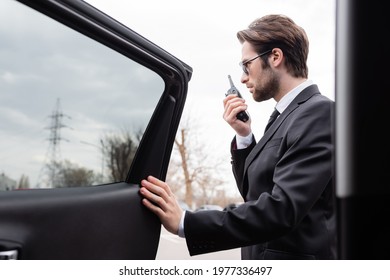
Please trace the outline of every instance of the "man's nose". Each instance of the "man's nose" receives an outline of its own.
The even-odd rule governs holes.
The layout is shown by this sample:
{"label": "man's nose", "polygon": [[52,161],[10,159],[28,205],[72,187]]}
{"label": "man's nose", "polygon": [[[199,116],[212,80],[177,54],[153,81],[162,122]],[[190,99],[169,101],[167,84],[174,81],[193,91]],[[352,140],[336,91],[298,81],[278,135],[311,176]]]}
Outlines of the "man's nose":
{"label": "man's nose", "polygon": [[241,83],[245,84],[248,80],[248,75],[243,72],[241,78]]}

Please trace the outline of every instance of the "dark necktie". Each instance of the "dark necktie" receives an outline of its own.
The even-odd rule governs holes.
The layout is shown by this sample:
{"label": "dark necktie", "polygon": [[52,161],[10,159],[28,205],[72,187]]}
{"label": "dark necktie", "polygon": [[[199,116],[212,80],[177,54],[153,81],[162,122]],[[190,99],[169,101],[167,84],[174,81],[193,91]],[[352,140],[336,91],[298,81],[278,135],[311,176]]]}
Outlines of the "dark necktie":
{"label": "dark necktie", "polygon": [[264,134],[272,124],[277,118],[280,113],[275,109],[271,115],[265,129]]}

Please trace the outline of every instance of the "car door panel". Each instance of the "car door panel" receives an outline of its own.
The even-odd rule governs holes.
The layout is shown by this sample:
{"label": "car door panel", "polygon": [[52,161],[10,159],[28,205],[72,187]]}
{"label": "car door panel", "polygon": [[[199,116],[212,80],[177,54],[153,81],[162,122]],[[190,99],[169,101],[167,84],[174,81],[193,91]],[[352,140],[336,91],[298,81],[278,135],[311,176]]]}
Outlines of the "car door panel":
{"label": "car door panel", "polygon": [[133,185],[122,182],[103,186],[51,189],[22,190],[3,193],[0,197],[0,237],[1,251],[18,250],[18,259],[151,259],[155,258],[161,226],[155,216],[150,213],[140,205],[139,189],[138,185]]}

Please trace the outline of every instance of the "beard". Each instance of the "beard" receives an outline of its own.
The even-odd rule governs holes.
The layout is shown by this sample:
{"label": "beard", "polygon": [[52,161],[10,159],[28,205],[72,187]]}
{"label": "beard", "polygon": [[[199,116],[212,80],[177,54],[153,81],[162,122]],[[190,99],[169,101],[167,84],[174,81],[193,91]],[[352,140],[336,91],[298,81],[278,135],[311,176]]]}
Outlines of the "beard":
{"label": "beard", "polygon": [[253,94],[253,99],[258,102],[260,102],[273,98],[279,92],[280,86],[280,77],[270,68],[265,68],[262,76],[257,79]]}

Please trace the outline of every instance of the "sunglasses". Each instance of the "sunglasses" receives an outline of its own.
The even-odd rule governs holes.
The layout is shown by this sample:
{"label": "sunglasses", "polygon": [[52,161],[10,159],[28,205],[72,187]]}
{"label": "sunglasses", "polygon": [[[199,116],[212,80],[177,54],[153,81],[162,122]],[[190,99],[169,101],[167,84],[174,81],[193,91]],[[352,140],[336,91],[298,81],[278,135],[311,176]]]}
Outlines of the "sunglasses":
{"label": "sunglasses", "polygon": [[252,58],[245,61],[240,62],[239,65],[242,69],[245,74],[248,75],[249,73],[248,66],[247,68],[248,64],[249,63],[258,58],[271,52],[271,50],[268,50]]}

